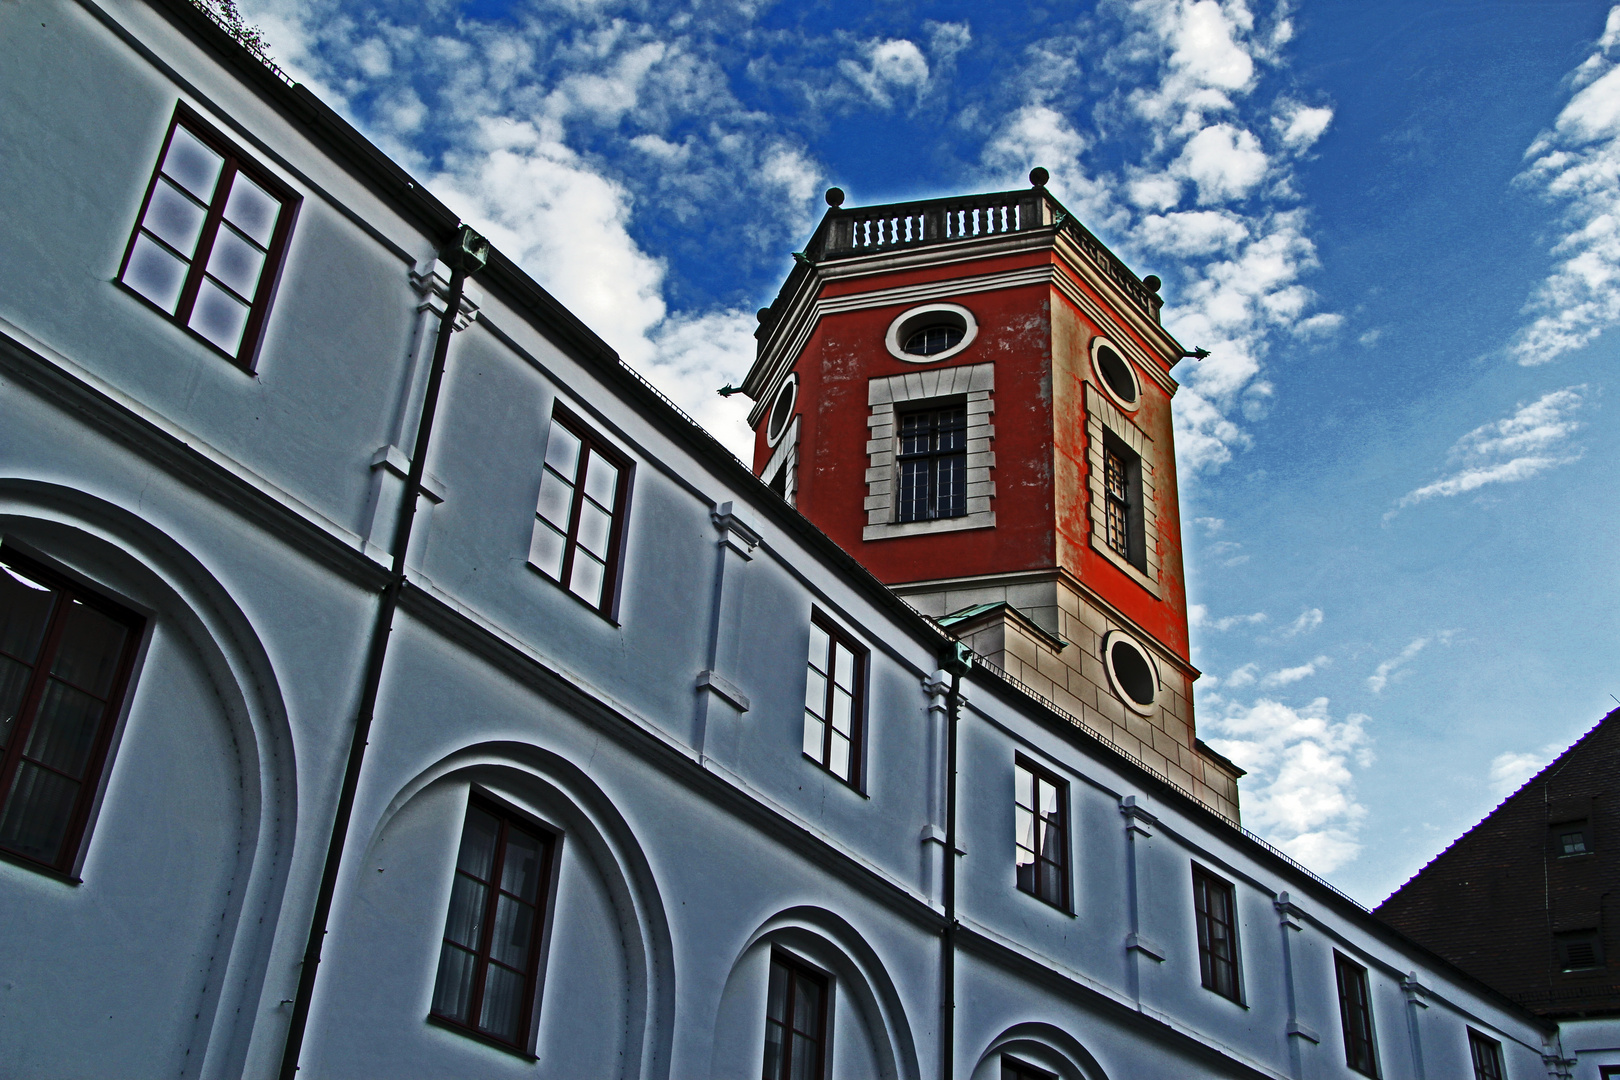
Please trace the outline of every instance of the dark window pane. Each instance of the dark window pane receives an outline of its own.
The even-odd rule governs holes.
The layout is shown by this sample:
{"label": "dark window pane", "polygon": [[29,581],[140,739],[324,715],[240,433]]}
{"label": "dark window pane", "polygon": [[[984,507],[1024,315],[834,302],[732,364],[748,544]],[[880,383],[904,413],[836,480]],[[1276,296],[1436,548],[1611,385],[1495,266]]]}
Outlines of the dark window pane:
{"label": "dark window pane", "polygon": [[501,823],[491,815],[474,806],[469,810],[458,856],[458,869],[482,881],[490,881],[492,877],[494,856]]}
{"label": "dark window pane", "polygon": [[96,740],[105,706],[103,702],[53,679],[48,683],[23,749],[24,756],[54,770],[68,774],[74,780],[82,779]]}
{"label": "dark window pane", "polygon": [[521,975],[491,963],[487,969],[479,1028],[515,1044],[523,1033],[520,1029],[524,980]]}
{"label": "dark window pane", "polygon": [[491,958],[519,972],[525,971],[528,966],[528,957],[531,947],[535,908],[505,895],[498,896],[491,948]]}
{"label": "dark window pane", "polygon": [[109,694],[128,632],[126,628],[102,614],[75,601],[67,612],[66,623],[56,659],[51,668],[51,675],[103,699]]}
{"label": "dark window pane", "polygon": [[483,921],[488,899],[488,887],[458,872],[454,879],[445,935],[448,940],[471,949],[478,949],[481,945]]}
{"label": "dark window pane", "polygon": [[432,1008],[434,1012],[464,1022],[468,1021],[472,991],[472,981],[476,958],[473,953],[445,942],[442,948]]}
{"label": "dark window pane", "polygon": [[509,827],[506,850],[503,862],[501,889],[531,904],[537,902],[543,857],[543,845],[539,839],[514,827]]}
{"label": "dark window pane", "polygon": [[28,666],[7,658],[0,657],[0,752],[8,745],[18,712],[22,706],[32,671]]}
{"label": "dark window pane", "polygon": [[0,813],[0,846],[47,863],[58,861],[80,787],[75,781],[40,768],[26,760],[18,765],[13,784]]}
{"label": "dark window pane", "polygon": [[48,619],[53,609],[55,594],[49,588],[34,581],[21,572],[8,566],[0,566],[0,650],[29,664],[35,661]]}

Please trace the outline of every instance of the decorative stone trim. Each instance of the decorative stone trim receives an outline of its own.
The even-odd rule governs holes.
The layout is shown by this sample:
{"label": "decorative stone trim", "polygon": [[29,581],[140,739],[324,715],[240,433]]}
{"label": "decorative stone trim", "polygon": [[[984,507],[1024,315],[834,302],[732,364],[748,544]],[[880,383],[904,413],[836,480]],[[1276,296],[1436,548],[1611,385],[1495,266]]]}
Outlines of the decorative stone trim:
{"label": "decorative stone trim", "polygon": [[[866,509],[869,523],[863,528],[863,541],[993,527],[996,517],[990,505],[996,489],[989,475],[995,463],[994,454],[989,448],[995,432],[990,418],[993,411],[994,364],[986,363],[928,370],[869,380],[869,429]],[[938,398],[962,398],[967,404],[967,514],[961,517],[902,523],[896,521],[895,497],[898,484],[895,406]]]}
{"label": "decorative stone trim", "polygon": [[[1119,568],[1156,598],[1161,598],[1159,582],[1160,571],[1154,478],[1158,471],[1155,444],[1145,433],[1089,380],[1085,384],[1088,448],[1087,454],[1091,530],[1090,543],[1092,548]],[[1146,572],[1137,568],[1106,543],[1106,501],[1104,487],[1103,443],[1105,429],[1133,450],[1141,459],[1142,519]]]}
{"label": "decorative stone trim", "polygon": [[782,495],[789,506],[796,506],[796,495],[798,474],[800,417],[795,415],[760,475],[760,479],[768,485],[773,484],[781,472],[786,469]]}
{"label": "decorative stone trim", "polygon": [[[939,363],[956,356],[964,351],[973,343],[978,331],[978,323],[971,310],[959,304],[945,303],[933,303],[912,308],[903,312],[892,321],[885,335],[885,345],[891,355],[905,362],[917,364]],[[955,346],[926,356],[904,352],[905,339],[912,330],[928,324],[931,316],[952,317],[961,323],[962,336]]]}
{"label": "decorative stone trim", "polygon": [[[1156,714],[1162,681],[1157,662],[1150,650],[1128,633],[1116,629],[1104,634],[1102,642],[1102,656],[1105,672],[1111,688],[1127,708],[1141,716],[1150,717]],[[1134,650],[1145,662],[1152,676],[1152,700],[1145,703],[1136,701],[1127,690],[1116,668],[1114,653],[1114,645],[1122,643]]]}

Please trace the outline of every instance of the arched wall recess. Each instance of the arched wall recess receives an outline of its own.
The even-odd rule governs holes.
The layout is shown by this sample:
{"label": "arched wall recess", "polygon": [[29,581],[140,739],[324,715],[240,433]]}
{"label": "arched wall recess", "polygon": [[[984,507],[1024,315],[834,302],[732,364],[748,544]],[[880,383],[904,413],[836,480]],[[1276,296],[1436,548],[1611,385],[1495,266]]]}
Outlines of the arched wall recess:
{"label": "arched wall recess", "polygon": [[864,937],[842,917],[821,907],[803,906],[784,910],[765,921],[747,937],[731,967],[716,1012],[716,1025],[709,1075],[756,1075],[761,1067],[765,1028],[765,989],[771,949],[777,946],[830,973],[835,983],[835,1000],[846,1000],[858,1015],[844,1016],[834,1009],[828,1052],[834,1059],[841,1054],[857,1056],[862,1048],[842,1046],[843,1041],[864,1035],[874,1076],[889,1080],[921,1080],[915,1044],[898,992],[883,963]]}
{"label": "arched wall recess", "polygon": [[1062,1080],[1110,1080],[1095,1059],[1078,1040],[1054,1025],[1042,1022],[1027,1022],[1011,1026],[991,1040],[970,1074],[971,1080],[1001,1080],[1002,1056],[1009,1056],[1056,1075]]}
{"label": "arched wall recess", "polygon": [[[392,823],[415,802],[445,785],[477,785],[529,811],[563,831],[564,858],[587,857],[611,898],[628,969],[627,1047],[618,1076],[631,1080],[664,1080],[669,1076],[675,1023],[673,948],[666,912],[650,864],[634,834],[609,797],[576,765],[550,750],[517,742],[491,742],[471,745],[442,758],[402,785],[378,818],[369,836],[366,855],[349,873],[364,875]],[[436,916],[441,931],[451,883],[446,878]],[[542,984],[538,999],[541,1024],[545,1024],[547,990]],[[423,995],[430,994],[433,984],[431,972],[420,982]]]}
{"label": "arched wall recess", "polygon": [[[296,776],[291,729],[277,674],[257,631],[229,590],[184,545],[155,524],[111,503],[71,488],[35,480],[0,478],[0,535],[94,581],[103,581],[127,590],[122,597],[151,613],[149,635],[162,632],[201,666],[229,726],[239,766],[241,821],[239,855],[226,875],[227,902],[217,916],[218,947],[196,992],[189,1044],[183,1049],[201,1076],[241,1075],[265,994],[265,980],[287,882],[297,820]],[[91,833],[82,872],[92,885],[104,857]],[[149,699],[136,682],[125,709],[143,708]],[[116,756],[104,774],[109,792],[120,777]]]}

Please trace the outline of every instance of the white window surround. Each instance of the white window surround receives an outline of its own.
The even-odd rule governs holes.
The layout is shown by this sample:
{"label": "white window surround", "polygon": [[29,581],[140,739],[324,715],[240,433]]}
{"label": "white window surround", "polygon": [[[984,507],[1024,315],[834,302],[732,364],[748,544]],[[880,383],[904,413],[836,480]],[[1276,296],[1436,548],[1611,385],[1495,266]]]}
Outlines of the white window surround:
{"label": "white window surround", "polygon": [[[1113,404],[1112,399],[1099,390],[1094,382],[1086,380],[1088,486],[1090,498],[1090,546],[1157,598],[1161,598],[1154,478],[1158,472],[1155,445],[1139,427]],[[1139,455],[1141,462],[1142,523],[1146,571],[1138,569],[1106,543],[1107,535],[1103,453],[1104,430],[1110,432]]]}
{"label": "white window surround", "polygon": [[[1090,350],[1092,368],[1098,384],[1116,407],[1129,414],[1133,414],[1139,410],[1142,398],[1142,382],[1134,364],[1128,359],[1126,352],[1100,334],[1092,339]],[[1132,380],[1135,392],[1133,401],[1125,401],[1113,391],[1101,369],[1099,361],[1099,351],[1106,346],[1118,357]]]}
{"label": "white window surround", "polygon": [[786,470],[783,480],[783,499],[791,506],[796,506],[797,474],[800,416],[794,415],[786,431],[775,445],[775,450],[760,475],[761,481],[768,485],[774,483],[780,473]]}
{"label": "white window surround", "polygon": [[781,429],[772,434],[771,425],[776,416],[778,406],[785,395],[788,399],[787,411],[790,421],[793,417],[793,410],[796,406],[797,389],[799,378],[796,372],[787,377],[773,399],[771,409],[767,412],[766,425],[766,437],[768,446],[775,447],[781,442],[790,424],[784,422]]}
{"label": "white window surround", "polygon": [[[953,303],[932,303],[905,310],[892,321],[886,333],[885,344],[889,354],[907,363],[926,364],[938,363],[956,356],[968,348],[976,337],[978,326],[975,316],[968,308]],[[919,355],[906,352],[903,347],[911,333],[938,321],[962,321],[963,337],[954,346],[929,355]],[[930,316],[953,316],[955,319],[930,319]]]}
{"label": "white window surround", "polygon": [[[986,363],[945,368],[871,379],[869,383],[869,427],[866,511],[869,517],[861,539],[872,540],[994,527],[995,514],[990,505],[996,489],[990,475],[996,461],[990,447],[995,431],[990,422],[993,410],[994,364]],[[902,523],[896,521],[895,494],[898,486],[895,408],[944,398],[964,400],[967,413],[967,513],[960,517]]]}
{"label": "white window surround", "polygon": [[[1110,686],[1127,708],[1141,716],[1152,716],[1156,711],[1162,685],[1162,680],[1157,662],[1150,651],[1131,635],[1116,629],[1104,635],[1102,646],[1104,665]],[[1121,643],[1126,644],[1141,656],[1152,675],[1152,700],[1145,704],[1136,701],[1126,690],[1120,677],[1115,668],[1114,657],[1114,646]]]}

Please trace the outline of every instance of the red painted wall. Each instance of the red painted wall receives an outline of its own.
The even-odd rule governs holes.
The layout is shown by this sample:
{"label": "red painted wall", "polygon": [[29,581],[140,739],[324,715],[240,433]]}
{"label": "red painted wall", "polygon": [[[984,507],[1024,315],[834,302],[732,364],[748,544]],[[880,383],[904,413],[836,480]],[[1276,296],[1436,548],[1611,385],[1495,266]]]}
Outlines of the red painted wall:
{"label": "red painted wall", "polygon": [[[1099,329],[1051,285],[1039,284],[945,298],[970,308],[979,323],[978,335],[966,351],[939,365],[914,365],[892,357],[883,344],[889,323],[914,302],[824,316],[794,366],[800,380],[796,409],[801,425],[797,502],[801,512],[884,581],[891,584],[1064,566],[1183,660],[1189,656],[1169,394],[1143,374],[1144,401],[1136,417],[1162,452],[1155,480],[1162,599],[1157,599],[1090,547],[1083,379],[1090,378],[1089,344]],[[995,363],[993,436],[996,528],[864,542],[869,384],[873,378],[989,362]],[[836,281],[825,286],[823,296],[831,297],[1048,264],[1057,256],[1045,251]],[[755,472],[761,472],[771,456],[762,424],[756,433]]]}

